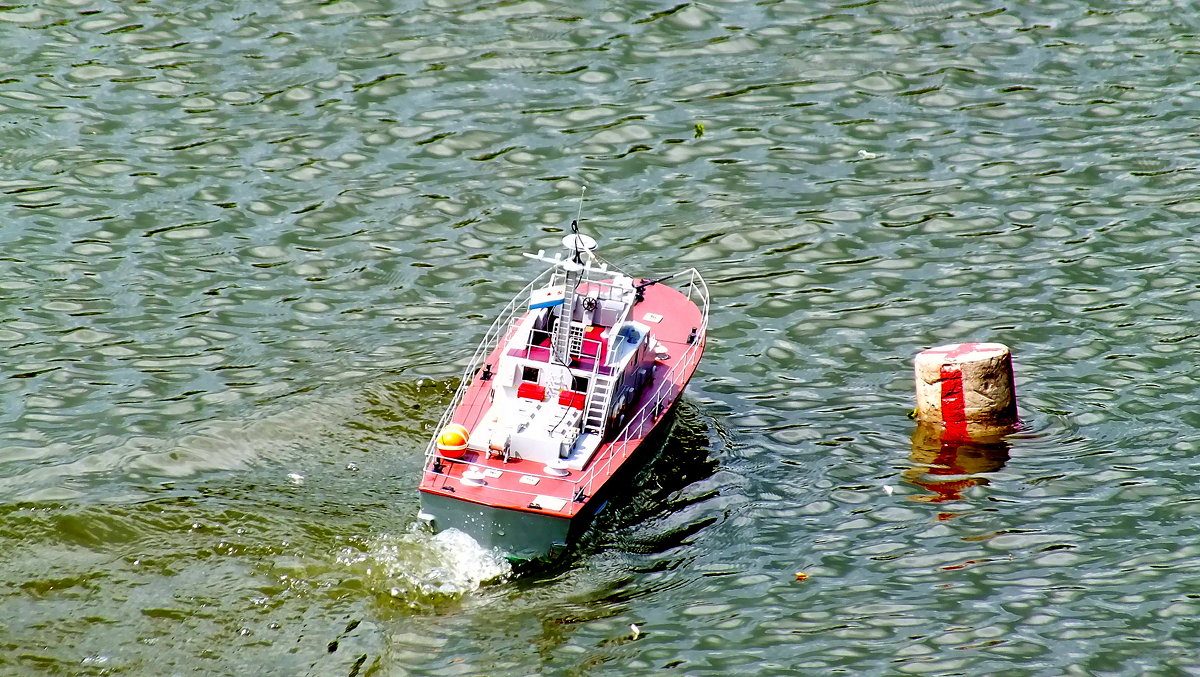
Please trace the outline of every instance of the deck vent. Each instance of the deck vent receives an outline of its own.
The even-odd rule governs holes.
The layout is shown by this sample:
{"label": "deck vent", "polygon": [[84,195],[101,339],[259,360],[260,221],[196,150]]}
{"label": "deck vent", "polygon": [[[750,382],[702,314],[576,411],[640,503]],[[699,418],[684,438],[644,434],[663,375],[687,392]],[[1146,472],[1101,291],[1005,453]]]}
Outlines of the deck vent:
{"label": "deck vent", "polygon": [[472,468],[463,472],[460,480],[463,485],[470,486],[486,486],[485,474],[477,469]]}

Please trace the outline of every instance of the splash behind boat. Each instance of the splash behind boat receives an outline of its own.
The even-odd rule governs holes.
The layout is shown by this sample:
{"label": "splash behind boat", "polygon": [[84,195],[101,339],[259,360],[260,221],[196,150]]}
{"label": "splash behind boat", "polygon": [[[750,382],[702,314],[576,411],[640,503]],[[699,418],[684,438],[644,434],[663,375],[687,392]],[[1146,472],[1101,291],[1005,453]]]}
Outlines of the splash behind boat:
{"label": "splash behind boat", "polygon": [[634,279],[596,257],[594,239],[575,233],[562,239],[568,255],[525,254],[550,266],[505,306],[469,363],[460,386],[428,447],[420,484],[422,518],[436,531],[457,527],[486,547],[496,547],[515,560],[550,556],[567,545],[601,508],[620,477],[642,462],[635,455],[656,442],[701,357],[705,343],[709,305],[707,287],[695,268],[656,279]]}

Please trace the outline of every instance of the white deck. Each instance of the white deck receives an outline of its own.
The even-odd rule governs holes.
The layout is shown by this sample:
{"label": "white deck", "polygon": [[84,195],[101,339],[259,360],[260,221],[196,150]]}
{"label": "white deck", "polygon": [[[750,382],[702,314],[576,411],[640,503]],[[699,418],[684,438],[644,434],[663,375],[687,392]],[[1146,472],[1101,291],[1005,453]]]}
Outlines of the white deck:
{"label": "white deck", "polygon": [[[569,432],[577,431],[583,411],[551,401],[539,401],[523,398],[504,400],[498,398],[472,434],[467,448],[487,454],[492,442],[506,435],[513,457],[544,464],[558,461],[562,440],[566,439]],[[583,468],[599,446],[599,437],[593,434],[582,434],[577,440],[569,457],[563,460],[569,468],[578,470]]]}

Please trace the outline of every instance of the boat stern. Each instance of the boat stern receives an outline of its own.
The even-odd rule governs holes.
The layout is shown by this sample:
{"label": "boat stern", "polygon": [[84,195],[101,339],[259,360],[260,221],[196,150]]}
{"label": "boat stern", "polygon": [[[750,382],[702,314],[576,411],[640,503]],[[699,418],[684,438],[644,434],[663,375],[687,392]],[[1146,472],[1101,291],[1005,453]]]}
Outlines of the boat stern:
{"label": "boat stern", "polygon": [[525,560],[553,557],[566,548],[572,520],[567,518],[476,503],[449,496],[422,490],[419,518],[436,533],[449,528],[456,528],[466,533],[485,549],[497,549],[510,559]]}

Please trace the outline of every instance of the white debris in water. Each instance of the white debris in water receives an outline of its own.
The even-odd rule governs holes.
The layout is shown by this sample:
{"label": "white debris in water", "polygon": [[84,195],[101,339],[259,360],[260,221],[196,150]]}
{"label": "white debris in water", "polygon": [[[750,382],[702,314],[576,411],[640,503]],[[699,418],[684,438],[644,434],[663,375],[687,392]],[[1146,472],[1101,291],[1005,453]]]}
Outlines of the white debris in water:
{"label": "white debris in water", "polygon": [[289,473],[287,477],[291,480],[293,484],[300,485],[304,484],[304,476],[296,473]]}

